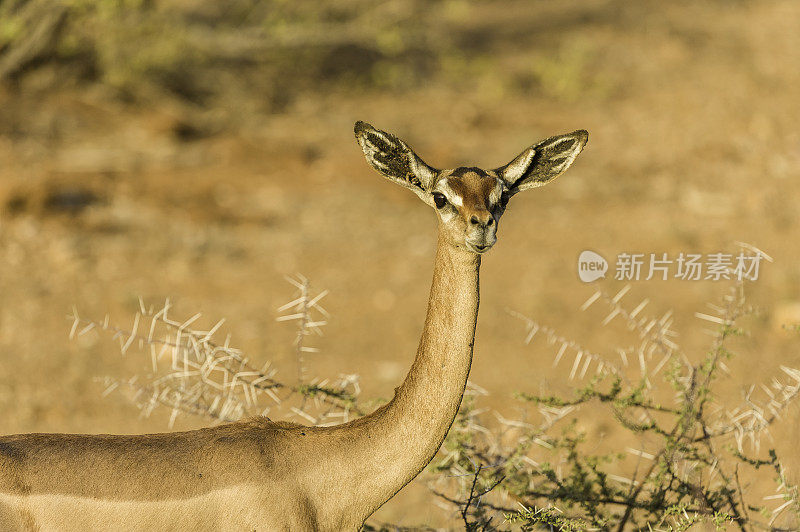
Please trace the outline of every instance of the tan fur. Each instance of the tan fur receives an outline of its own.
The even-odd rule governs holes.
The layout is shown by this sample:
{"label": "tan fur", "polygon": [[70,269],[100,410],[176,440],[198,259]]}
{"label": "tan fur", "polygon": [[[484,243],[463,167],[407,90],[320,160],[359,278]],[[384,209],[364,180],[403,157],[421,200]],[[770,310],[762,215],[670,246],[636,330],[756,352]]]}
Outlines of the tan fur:
{"label": "tan fur", "polygon": [[[471,365],[479,298],[480,255],[474,246],[484,243],[481,252],[491,247],[501,211],[496,202],[503,186],[499,173],[467,168],[438,171],[426,165],[405,143],[360,121],[355,132],[370,164],[392,180],[412,190],[431,206],[435,187],[447,187],[462,200],[460,206],[443,207],[439,212],[439,236],[426,320],[413,366],[390,402],[365,417],[335,427],[310,427],[287,423],[278,423],[259,417],[215,427],[186,432],[126,436],[108,435],[32,434],[0,437],[0,531],[25,530],[132,530],[143,531],[168,530],[356,530],[378,508],[418,474],[438,451],[458,411]],[[480,223],[470,221],[476,215]]]}

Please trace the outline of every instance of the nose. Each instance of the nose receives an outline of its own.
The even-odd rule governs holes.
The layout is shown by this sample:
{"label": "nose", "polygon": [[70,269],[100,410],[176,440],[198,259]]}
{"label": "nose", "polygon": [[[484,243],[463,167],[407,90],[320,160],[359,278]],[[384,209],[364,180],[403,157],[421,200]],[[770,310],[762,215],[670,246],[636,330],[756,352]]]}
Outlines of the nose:
{"label": "nose", "polygon": [[494,219],[489,211],[482,211],[477,213],[472,214],[470,218],[470,223],[473,225],[481,225],[485,227],[493,226],[494,222]]}

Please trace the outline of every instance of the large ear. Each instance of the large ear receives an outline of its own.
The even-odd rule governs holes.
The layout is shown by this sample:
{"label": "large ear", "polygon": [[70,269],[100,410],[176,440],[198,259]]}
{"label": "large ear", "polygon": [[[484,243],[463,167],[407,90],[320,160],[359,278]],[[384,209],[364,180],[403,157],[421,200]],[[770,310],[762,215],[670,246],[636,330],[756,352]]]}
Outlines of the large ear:
{"label": "large ear", "polygon": [[391,134],[377,129],[365,122],[357,121],[354,128],[356,138],[364,153],[367,161],[373,168],[392,181],[410,189],[429,203],[430,192],[434,184],[438,171],[425,163],[405,142]]}
{"label": "large ear", "polygon": [[569,168],[588,141],[588,132],[584,130],[578,130],[571,133],[552,137],[538,143],[528,148],[505,166],[494,170],[507,184],[512,195],[526,189],[541,186],[553,180]]}

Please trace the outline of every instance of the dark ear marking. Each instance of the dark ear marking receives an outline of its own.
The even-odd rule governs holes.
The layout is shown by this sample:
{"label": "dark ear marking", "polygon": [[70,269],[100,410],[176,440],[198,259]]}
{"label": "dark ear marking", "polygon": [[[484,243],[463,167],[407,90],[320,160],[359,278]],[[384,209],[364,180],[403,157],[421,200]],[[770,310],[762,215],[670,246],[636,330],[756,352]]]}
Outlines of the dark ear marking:
{"label": "dark ear marking", "polygon": [[418,193],[423,192],[428,193],[433,185],[437,171],[425,163],[405,142],[391,134],[376,128],[362,121],[357,121],[354,128],[355,136],[361,147],[369,164],[384,176]]}
{"label": "dark ear marking", "polygon": [[588,133],[584,130],[578,130],[568,134],[551,137],[536,144],[525,150],[513,160],[504,166],[494,170],[507,184],[512,194],[526,189],[541,186],[553,180],[569,168],[588,141]]}

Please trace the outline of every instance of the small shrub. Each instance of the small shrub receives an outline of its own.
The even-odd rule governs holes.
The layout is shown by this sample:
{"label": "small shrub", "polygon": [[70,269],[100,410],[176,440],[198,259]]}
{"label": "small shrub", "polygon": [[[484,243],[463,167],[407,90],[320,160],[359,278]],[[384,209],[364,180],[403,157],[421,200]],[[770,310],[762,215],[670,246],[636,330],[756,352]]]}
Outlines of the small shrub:
{"label": "small shrub", "polygon": [[[597,292],[584,307],[602,299],[610,311],[605,323],[618,316],[640,339],[634,349],[620,349],[619,363],[598,355],[542,325],[517,314],[525,324],[528,343],[538,334],[557,347],[556,362],[572,360],[569,379],[584,379],[585,385],[569,396],[518,393],[520,402],[537,407],[544,421],[536,426],[525,420],[500,420],[491,430],[485,428],[485,414],[477,410],[473,399],[465,402],[443,448],[443,456],[435,465],[431,486],[436,495],[456,508],[468,530],[501,530],[517,526],[525,530],[541,527],[559,530],[686,530],[700,523],[721,528],[795,530],[800,523],[800,501],[774,448],[762,451],[761,438],[800,393],[800,371],[785,366],[758,400],[752,388],[741,403],[732,407],[730,399],[716,394],[715,385],[734,353],[729,348],[730,339],[746,334],[738,323],[756,311],[746,303],[741,284],[726,294],[714,315],[697,314],[715,327],[712,345],[696,364],[674,342],[671,312],[659,318],[640,317],[644,303],[630,310],[619,302],[628,288],[613,296]],[[627,433],[642,445],[604,453],[577,428],[581,407],[590,403],[604,407],[611,415],[619,432]],[[763,498],[751,484],[771,476],[777,491]]]}

